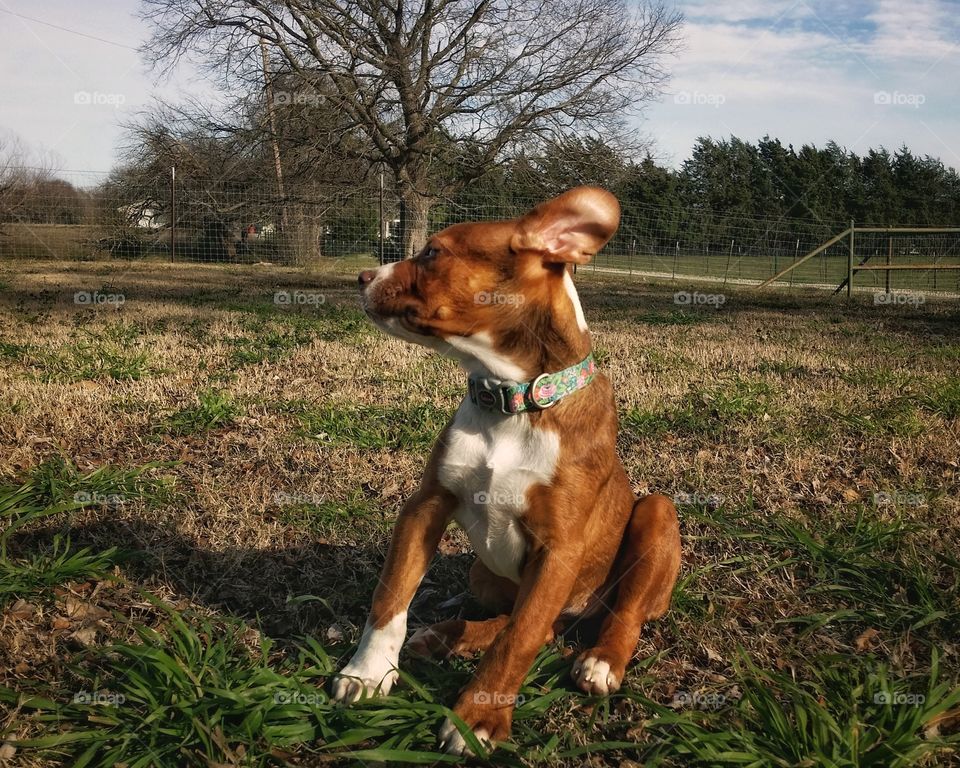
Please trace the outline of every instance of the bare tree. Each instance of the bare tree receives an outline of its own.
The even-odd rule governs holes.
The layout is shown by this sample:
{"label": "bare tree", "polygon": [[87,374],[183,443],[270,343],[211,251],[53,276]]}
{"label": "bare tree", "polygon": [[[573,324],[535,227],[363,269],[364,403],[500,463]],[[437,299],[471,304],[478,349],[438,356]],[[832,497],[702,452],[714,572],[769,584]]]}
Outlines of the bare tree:
{"label": "bare tree", "polygon": [[[665,79],[664,57],[676,48],[681,17],[653,0],[641,0],[637,5],[617,0],[339,0],[144,0],[144,14],[155,30],[144,51],[149,62],[170,67],[184,54],[199,56],[212,71],[249,89],[262,75],[261,41],[265,42],[278,73],[299,78],[307,87],[321,91],[346,122],[330,140],[352,135],[364,138],[354,149],[367,161],[383,163],[391,170],[401,203],[401,223],[407,255],[423,241],[431,199],[483,173],[515,144],[565,133],[621,131],[625,116],[651,98]],[[460,168],[455,178],[437,171],[452,164]]]}
{"label": "bare tree", "polygon": [[1,224],[18,222],[26,217],[31,204],[37,205],[37,190],[44,185],[52,183],[54,171],[58,164],[58,159],[48,154],[33,154],[19,137],[12,135],[0,136],[0,234],[4,233]]}

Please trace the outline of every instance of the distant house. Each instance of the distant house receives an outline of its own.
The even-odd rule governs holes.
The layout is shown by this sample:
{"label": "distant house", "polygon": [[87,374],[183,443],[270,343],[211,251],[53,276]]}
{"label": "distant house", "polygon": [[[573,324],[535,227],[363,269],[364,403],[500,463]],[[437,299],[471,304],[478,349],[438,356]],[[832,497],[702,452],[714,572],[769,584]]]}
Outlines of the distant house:
{"label": "distant house", "polygon": [[117,210],[128,225],[137,228],[154,230],[159,229],[165,226],[165,222],[163,213],[159,212],[145,202],[134,203],[119,207]]}
{"label": "distant house", "polygon": [[385,226],[385,238],[390,239],[398,235],[400,230],[400,218],[389,219],[384,222]]}

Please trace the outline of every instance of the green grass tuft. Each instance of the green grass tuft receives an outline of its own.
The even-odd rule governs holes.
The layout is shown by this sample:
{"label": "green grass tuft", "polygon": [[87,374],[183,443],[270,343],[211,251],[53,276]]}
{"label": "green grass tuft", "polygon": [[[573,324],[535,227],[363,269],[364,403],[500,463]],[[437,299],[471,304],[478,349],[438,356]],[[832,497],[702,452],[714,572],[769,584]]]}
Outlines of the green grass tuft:
{"label": "green grass tuft", "polygon": [[760,671],[748,659],[738,665],[738,686],[742,694],[735,702],[717,712],[684,712],[664,715],[647,724],[662,739],[653,752],[659,758],[706,768],[726,766],[830,766],[834,768],[906,768],[938,753],[954,752],[960,736],[927,737],[925,730],[935,717],[960,704],[960,690],[939,679],[938,657],[934,654],[929,676],[905,680],[892,678],[888,669],[869,658],[847,655],[811,659],[804,669],[805,678],[796,679],[790,672]]}
{"label": "green grass tuft", "polygon": [[351,445],[359,448],[374,449],[423,450],[431,446],[451,416],[451,412],[428,403],[404,408],[397,406],[362,406],[350,404],[329,404],[321,406],[304,408],[297,413],[300,423],[300,434],[325,443]]}
{"label": "green grass tuft", "polygon": [[960,419],[960,378],[955,377],[946,380],[934,387],[933,391],[923,397],[921,401],[925,408],[942,416],[946,419]]}
{"label": "green grass tuft", "polygon": [[229,392],[210,390],[202,390],[197,395],[197,403],[179,410],[168,417],[156,427],[157,431],[178,435],[189,435],[225,427],[234,423],[244,411]]}
{"label": "green grass tuft", "polygon": [[736,377],[721,383],[692,388],[674,407],[653,411],[634,409],[626,412],[621,419],[622,426],[635,434],[648,437],[667,432],[698,434],[717,436],[726,429],[762,417],[769,412],[769,403],[773,390],[769,383]]}

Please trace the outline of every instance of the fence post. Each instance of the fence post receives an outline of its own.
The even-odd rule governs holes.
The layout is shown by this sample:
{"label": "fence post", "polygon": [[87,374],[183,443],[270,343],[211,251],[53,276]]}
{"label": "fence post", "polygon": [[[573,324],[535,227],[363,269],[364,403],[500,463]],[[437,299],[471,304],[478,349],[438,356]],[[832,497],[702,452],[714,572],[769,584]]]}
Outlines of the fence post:
{"label": "fence post", "polygon": [[[889,267],[892,263],[893,249],[893,238],[891,234],[888,238],[888,250],[886,263]],[[891,270],[887,269],[885,273],[885,292],[890,295],[891,289]]]}
{"label": "fence post", "polygon": [[175,259],[176,223],[176,192],[175,188],[176,182],[176,170],[175,166],[171,166],[170,193],[170,260],[172,263]]}
{"label": "fence post", "polygon": [[854,220],[851,218],[850,226],[848,260],[847,281],[847,293],[848,299],[852,294],[852,288],[854,276],[854,235],[855,229]]}
{"label": "fence post", "polygon": [[384,204],[384,184],[383,171],[381,167],[379,175],[379,263],[383,266],[385,257],[385,235]]}

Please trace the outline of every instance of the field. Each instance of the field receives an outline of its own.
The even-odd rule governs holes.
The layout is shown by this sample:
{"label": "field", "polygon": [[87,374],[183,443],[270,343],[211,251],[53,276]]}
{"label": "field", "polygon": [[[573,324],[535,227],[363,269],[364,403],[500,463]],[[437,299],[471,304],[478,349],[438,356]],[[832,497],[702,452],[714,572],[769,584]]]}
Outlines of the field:
{"label": "field", "polygon": [[[6,260],[0,270],[0,764],[109,766],[360,765],[437,762],[435,734],[473,662],[403,659],[402,682],[391,696],[341,708],[328,702],[327,682],[357,641],[396,513],[417,482],[429,448],[464,391],[464,376],[452,362],[379,334],[355,303],[354,262],[307,270],[274,267]],[[955,300],[875,307],[872,297],[750,291],[729,286],[645,283],[587,269],[576,277],[600,364],[615,383],[621,416],[620,452],[638,493],[660,491],[678,499],[685,559],[670,614],[646,628],[623,690],[609,699],[587,699],[569,681],[570,656],[596,627],[580,625],[542,652],[526,680],[511,739],[490,757],[495,766],[960,766],[960,312]],[[411,609],[411,627],[480,610],[464,592],[471,557],[464,534],[451,527]],[[677,305],[676,290],[722,291],[723,301]]]}
{"label": "field", "polygon": [[[764,282],[803,256],[814,240],[786,254],[754,247],[748,239],[746,251],[702,249],[688,243],[675,252],[668,248],[655,253],[640,248],[632,252],[606,247],[584,271],[624,271],[663,279],[700,280],[710,284],[739,285]],[[126,257],[136,250],[138,259],[169,260],[169,230],[119,229],[95,225],[5,224],[0,244],[0,260],[64,258],[74,260],[95,260],[108,258],[111,243],[117,257]],[[942,270],[895,270],[890,273],[889,290],[896,292],[939,294],[955,299],[960,293],[960,242],[955,234],[941,241],[930,235],[893,241],[892,266],[941,264]],[[815,286],[832,290],[847,278],[849,240],[843,240],[781,277],[780,285],[787,287]],[[300,242],[266,240],[252,242],[243,253],[234,241],[234,259],[249,264],[265,261],[328,270],[330,258],[316,254],[316,247]],[[216,262],[216,248],[204,244],[198,227],[179,229],[175,257],[178,262]],[[352,253],[354,261],[372,256],[369,238],[348,227],[327,239],[323,249],[338,253]],[[884,266],[890,243],[885,235],[859,235],[855,263],[867,260],[867,266]],[[858,271],[854,281],[855,290],[874,291],[887,289],[885,271]],[[924,247],[924,253],[909,253],[916,242]]]}

